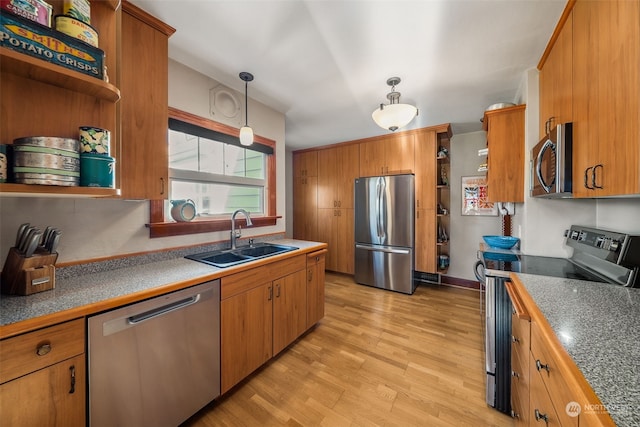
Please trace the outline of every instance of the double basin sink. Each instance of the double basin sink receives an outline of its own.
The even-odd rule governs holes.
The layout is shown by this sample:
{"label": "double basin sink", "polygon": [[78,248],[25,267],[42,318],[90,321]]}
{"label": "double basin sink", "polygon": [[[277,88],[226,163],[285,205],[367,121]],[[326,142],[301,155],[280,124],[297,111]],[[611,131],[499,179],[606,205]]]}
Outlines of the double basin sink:
{"label": "double basin sink", "polygon": [[213,251],[186,256],[185,258],[197,261],[218,267],[223,268],[256,260],[299,249],[296,247],[267,243],[258,243],[254,245],[235,249]]}

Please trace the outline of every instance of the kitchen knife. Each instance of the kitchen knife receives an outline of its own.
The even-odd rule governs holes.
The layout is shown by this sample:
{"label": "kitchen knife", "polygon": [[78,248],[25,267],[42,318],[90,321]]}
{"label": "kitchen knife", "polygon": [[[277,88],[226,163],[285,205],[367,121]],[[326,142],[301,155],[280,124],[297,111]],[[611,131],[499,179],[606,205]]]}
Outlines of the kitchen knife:
{"label": "kitchen knife", "polygon": [[20,242],[18,247],[18,251],[24,254],[24,253],[26,249],[30,238],[32,234],[35,230],[35,227],[28,227],[24,233],[23,234]]}
{"label": "kitchen knife", "polygon": [[46,247],[47,241],[51,232],[53,231],[53,227],[49,226],[47,226],[44,231],[42,237],[40,244],[41,246]]}
{"label": "kitchen knife", "polygon": [[35,231],[31,233],[27,246],[25,250],[25,257],[31,257],[34,253],[37,248],[43,233],[41,230],[35,229]]}
{"label": "kitchen knife", "polygon": [[48,249],[50,253],[55,253],[56,250],[59,243],[60,237],[62,233],[61,232],[61,231],[56,229],[51,236],[51,238],[49,244],[47,248]]}
{"label": "kitchen knife", "polygon": [[24,233],[25,233],[27,229],[30,225],[30,223],[24,223],[19,226],[17,233],[16,242],[14,247],[19,248]]}

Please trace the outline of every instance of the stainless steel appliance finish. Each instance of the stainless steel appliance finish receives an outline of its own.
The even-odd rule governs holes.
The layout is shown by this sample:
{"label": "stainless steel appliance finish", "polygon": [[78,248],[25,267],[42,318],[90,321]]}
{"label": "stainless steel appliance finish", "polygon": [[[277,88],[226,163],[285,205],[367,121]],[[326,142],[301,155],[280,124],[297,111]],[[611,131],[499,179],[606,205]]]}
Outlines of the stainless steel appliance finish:
{"label": "stainless steel appliance finish", "polygon": [[415,289],[413,277],[414,261],[414,175],[392,175],[355,179],[355,282],[362,284],[409,294],[413,293]]}
{"label": "stainless steel appliance finish", "polygon": [[565,232],[565,243],[573,249],[573,254],[569,259],[526,255],[519,252],[491,248],[478,253],[480,259],[476,265],[476,276],[485,288],[485,305],[484,309],[485,329],[485,360],[487,377],[486,390],[486,399],[488,404],[505,413],[510,413],[510,393],[511,345],[509,340],[511,327],[511,304],[504,285],[512,272],[608,283],[630,287],[640,287],[639,271],[640,267],[640,237],[611,231],[574,225]]}
{"label": "stainless steel appliance finish", "polygon": [[216,280],[90,317],[88,321],[89,393],[89,416],[91,427],[109,426],[176,427],[220,394],[220,281]]}
{"label": "stainless steel appliance finish", "polygon": [[531,155],[531,196],[549,198],[572,198],[572,148],[573,144],[572,135],[572,123],[557,125],[546,138],[539,142],[533,149]]}

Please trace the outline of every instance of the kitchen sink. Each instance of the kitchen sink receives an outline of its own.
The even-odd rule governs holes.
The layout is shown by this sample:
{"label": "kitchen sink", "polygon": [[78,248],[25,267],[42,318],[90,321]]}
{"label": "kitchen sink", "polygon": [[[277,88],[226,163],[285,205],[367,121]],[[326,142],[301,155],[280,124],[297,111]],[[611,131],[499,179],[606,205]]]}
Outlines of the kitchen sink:
{"label": "kitchen sink", "polygon": [[238,248],[234,250],[220,250],[185,256],[185,258],[201,262],[221,268],[228,267],[268,257],[298,249],[297,247],[266,243],[259,243],[254,245],[245,247]]}

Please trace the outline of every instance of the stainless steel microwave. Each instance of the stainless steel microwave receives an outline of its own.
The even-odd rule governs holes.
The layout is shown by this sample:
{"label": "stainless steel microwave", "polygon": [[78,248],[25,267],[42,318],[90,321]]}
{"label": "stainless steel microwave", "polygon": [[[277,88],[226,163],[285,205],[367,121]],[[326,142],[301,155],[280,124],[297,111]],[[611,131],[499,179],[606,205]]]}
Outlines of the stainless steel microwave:
{"label": "stainless steel microwave", "polygon": [[559,124],[552,129],[547,136],[534,147],[531,154],[531,197],[559,198],[572,198],[572,123]]}

